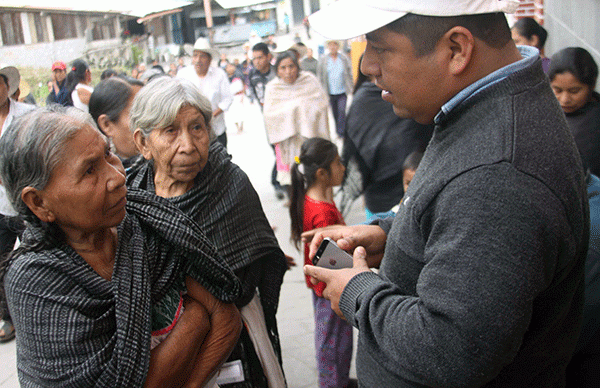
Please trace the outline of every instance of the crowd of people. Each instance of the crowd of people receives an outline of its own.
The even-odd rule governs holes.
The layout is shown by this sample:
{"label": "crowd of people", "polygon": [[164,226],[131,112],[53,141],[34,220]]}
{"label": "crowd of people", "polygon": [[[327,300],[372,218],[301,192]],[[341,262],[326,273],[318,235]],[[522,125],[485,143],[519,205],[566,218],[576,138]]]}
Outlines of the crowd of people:
{"label": "crowd of people", "polygon": [[[340,0],[311,16],[303,25],[331,39],[320,58],[301,42],[252,37],[241,58],[228,58],[202,37],[194,43],[192,55],[168,66],[139,64],[127,75],[108,68],[96,84],[85,60],[53,63],[45,108],[23,101],[19,69],[3,64],[0,69],[0,155],[1,343],[17,338],[17,368],[22,386],[286,387],[276,313],[284,274],[296,262],[283,252],[248,176],[229,156],[225,111],[242,134],[248,104],[260,111],[274,163],[270,174],[275,194],[290,210],[292,243],[303,253],[304,275],[314,306],[316,362],[320,387],[563,386],[593,387],[600,362],[600,273],[599,257],[600,95],[595,91],[599,68],[591,54],[582,47],[568,47],[545,57],[546,30],[532,18],[522,18],[509,28],[504,12],[514,12],[514,1],[478,0],[451,4],[435,0],[420,3],[417,13],[412,1],[378,2]],[[313,265],[313,256],[327,236],[353,255],[354,267],[332,270]],[[365,34],[367,43],[356,82],[342,41]],[[358,197],[364,198],[365,223],[346,226],[343,214]],[[354,327],[358,329],[356,364],[358,381],[350,379]],[[219,372],[227,371],[227,381],[218,381]]]}

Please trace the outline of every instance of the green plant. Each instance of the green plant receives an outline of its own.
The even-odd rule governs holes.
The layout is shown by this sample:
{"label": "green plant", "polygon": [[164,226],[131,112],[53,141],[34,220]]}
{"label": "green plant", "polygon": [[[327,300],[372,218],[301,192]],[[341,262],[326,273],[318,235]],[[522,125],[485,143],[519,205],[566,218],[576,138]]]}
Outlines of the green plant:
{"label": "green plant", "polygon": [[143,49],[135,45],[132,45],[131,48],[132,52],[132,56],[135,67],[136,66],[141,62],[143,61]]}

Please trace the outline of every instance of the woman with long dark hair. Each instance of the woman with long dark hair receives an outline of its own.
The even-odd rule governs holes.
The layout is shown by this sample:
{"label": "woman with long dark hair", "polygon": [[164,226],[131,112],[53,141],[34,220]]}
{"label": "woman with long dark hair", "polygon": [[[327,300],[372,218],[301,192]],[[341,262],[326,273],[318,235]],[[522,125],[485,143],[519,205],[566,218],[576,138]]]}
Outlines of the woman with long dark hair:
{"label": "woman with long dark hair", "polygon": [[100,82],[94,90],[91,96],[89,104],[89,112],[94,119],[99,128],[106,136],[110,138],[115,154],[120,158],[124,168],[128,169],[137,158],[138,160],[139,153],[133,139],[133,133],[130,129],[129,122],[129,113],[134,98],[139,88],[135,88],[125,80],[118,77],[110,77]]}
{"label": "woman with long dark hair", "polygon": [[81,59],[76,59],[73,63],[70,71],[67,76],[66,86],[68,91],[69,100],[69,104],[68,104],[86,112],[90,112],[88,107],[90,98],[93,91],[91,84],[92,79],[91,72],[87,63]]}
{"label": "woman with long dark hair", "polygon": [[579,47],[569,47],[559,51],[552,56],[548,75],[553,90],[565,114],[568,125],[574,137],[584,163],[594,175],[600,176],[600,95],[594,91],[598,75],[598,66],[589,52]]}

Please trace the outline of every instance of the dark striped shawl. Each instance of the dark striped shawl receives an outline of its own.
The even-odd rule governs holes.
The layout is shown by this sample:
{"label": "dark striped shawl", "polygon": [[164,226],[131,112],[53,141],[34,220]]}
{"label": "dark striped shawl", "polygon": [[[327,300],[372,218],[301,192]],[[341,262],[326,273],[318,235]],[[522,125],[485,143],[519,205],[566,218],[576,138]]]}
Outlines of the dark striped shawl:
{"label": "dark striped shawl", "polygon": [[[275,349],[279,353],[278,337],[275,316],[278,304],[281,285],[287,268],[285,257],[279,246],[272,229],[265,215],[259,198],[247,176],[237,165],[231,162],[231,157],[220,143],[214,141],[209,148],[209,159],[207,165],[196,177],[194,187],[183,195],[168,199],[198,223],[206,235],[216,246],[226,265],[232,268],[242,281],[243,296],[235,302],[238,307],[242,307],[249,303],[258,287],[260,297],[270,335]],[[129,188],[143,189],[155,194],[153,163],[150,161],[128,172],[127,183]]]}
{"label": "dark striped shawl", "polygon": [[[24,248],[11,261],[5,279],[5,284],[10,311],[17,331],[17,363],[21,387],[141,387],[145,381],[150,357],[151,305],[160,299],[178,277],[181,270],[187,271],[219,299],[230,302],[239,297],[240,285],[233,273],[223,265],[215,249],[196,224],[166,201],[139,190],[128,190],[127,215],[118,228],[119,243],[111,282],[102,278],[67,244],[59,244],[34,252]],[[23,247],[30,246],[46,236],[39,228],[29,224],[24,236]]]}

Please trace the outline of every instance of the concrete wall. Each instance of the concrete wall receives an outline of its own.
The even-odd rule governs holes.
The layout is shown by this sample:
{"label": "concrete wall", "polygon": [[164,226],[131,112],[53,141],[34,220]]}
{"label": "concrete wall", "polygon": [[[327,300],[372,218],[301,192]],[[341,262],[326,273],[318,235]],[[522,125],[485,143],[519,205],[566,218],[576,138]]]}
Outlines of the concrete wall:
{"label": "concrete wall", "polygon": [[[545,47],[546,55],[549,57],[554,53],[565,47],[577,46],[582,47],[591,53],[600,67],[600,0],[574,0],[570,1],[558,0],[544,0],[544,26],[548,31],[549,36]],[[596,90],[600,90],[599,85]]]}
{"label": "concrete wall", "polygon": [[0,57],[3,63],[13,65],[17,67],[50,68],[55,61],[60,60],[68,64],[75,59],[84,57],[86,51],[90,57],[98,62],[99,58],[110,57],[114,59],[129,60],[131,56],[127,46],[123,46],[119,39],[114,39],[90,42],[86,43],[86,38],[75,38],[47,43],[39,43],[27,45],[6,46],[0,47]]}
{"label": "concrete wall", "polygon": [[61,60],[67,63],[77,58],[81,57],[86,47],[85,38],[77,38],[45,43],[39,43],[27,45],[6,46],[0,47],[0,57],[4,63],[10,64],[19,67],[47,68],[50,69],[53,61]]}

